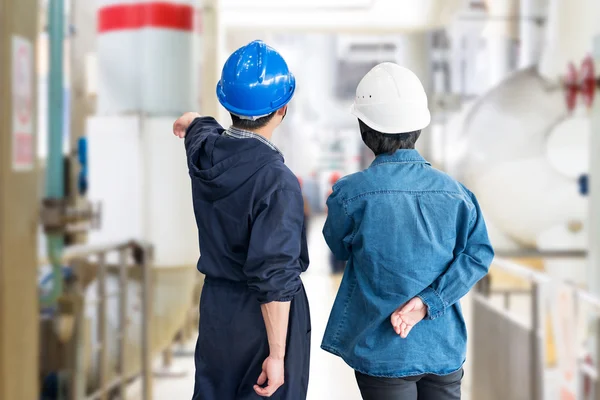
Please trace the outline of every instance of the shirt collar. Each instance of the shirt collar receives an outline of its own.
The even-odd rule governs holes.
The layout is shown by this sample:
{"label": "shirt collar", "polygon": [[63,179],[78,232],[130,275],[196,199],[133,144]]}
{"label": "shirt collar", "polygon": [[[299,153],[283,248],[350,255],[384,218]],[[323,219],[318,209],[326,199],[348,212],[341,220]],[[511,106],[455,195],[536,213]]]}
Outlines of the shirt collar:
{"label": "shirt collar", "polygon": [[281,151],[270,141],[264,137],[253,132],[241,129],[232,126],[223,133],[230,137],[238,139],[249,139],[249,138],[258,140],[272,149],[282,155]]}
{"label": "shirt collar", "polygon": [[376,157],[376,159],[372,162],[371,166],[389,163],[418,163],[430,165],[431,164],[421,156],[417,150],[411,149],[406,150],[402,149],[403,150],[398,150],[392,154],[382,154]]}

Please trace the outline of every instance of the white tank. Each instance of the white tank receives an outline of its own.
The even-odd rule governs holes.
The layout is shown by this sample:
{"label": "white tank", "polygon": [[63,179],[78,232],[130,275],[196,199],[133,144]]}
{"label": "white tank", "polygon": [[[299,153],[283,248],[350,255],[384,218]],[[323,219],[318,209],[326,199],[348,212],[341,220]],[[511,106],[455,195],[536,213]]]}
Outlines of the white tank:
{"label": "white tank", "polygon": [[196,0],[172,0],[160,2],[150,2],[138,0],[96,0],[97,4],[98,31],[97,40],[98,75],[98,114],[103,115],[138,112],[154,115],[166,115],[184,112],[193,109],[196,100],[197,86],[193,76],[199,73],[196,54],[200,49],[195,48],[195,32],[197,20]]}
{"label": "white tank", "polygon": [[594,0],[553,0],[550,5],[544,47],[539,65],[513,74],[478,100],[469,112],[461,128],[466,136],[468,147],[460,167],[463,179],[476,193],[489,219],[503,232],[524,246],[582,248],[586,246],[585,222],[587,218],[586,199],[579,194],[578,178],[587,172],[590,126],[585,110],[579,108],[573,113],[568,112],[560,80],[566,73],[569,61],[579,65],[591,49],[593,36],[599,31],[596,22],[600,16],[600,4]]}
{"label": "white tank", "polygon": [[516,241],[525,246],[536,246],[541,235],[546,231],[570,227],[574,231],[581,231],[572,227],[585,223],[586,215],[586,199],[579,194],[578,177],[587,171],[587,146],[589,135],[589,125],[586,117],[572,116],[567,112],[562,89],[549,84],[533,67],[514,74],[478,101],[471,110],[465,122],[464,130],[468,144],[462,167],[463,180],[476,194],[489,219],[502,231]]}

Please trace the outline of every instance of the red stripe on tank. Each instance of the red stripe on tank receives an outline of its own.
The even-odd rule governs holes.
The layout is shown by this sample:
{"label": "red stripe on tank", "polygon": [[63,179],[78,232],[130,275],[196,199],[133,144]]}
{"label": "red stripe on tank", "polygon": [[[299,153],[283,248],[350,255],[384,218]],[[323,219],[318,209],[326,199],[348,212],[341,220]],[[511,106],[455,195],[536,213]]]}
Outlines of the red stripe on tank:
{"label": "red stripe on tank", "polygon": [[127,4],[113,5],[100,8],[98,12],[98,33],[104,33],[127,30],[135,30],[143,28],[169,29],[192,32],[194,28],[194,16],[195,12],[194,7],[189,5],[160,2],[146,2],[148,3]]}

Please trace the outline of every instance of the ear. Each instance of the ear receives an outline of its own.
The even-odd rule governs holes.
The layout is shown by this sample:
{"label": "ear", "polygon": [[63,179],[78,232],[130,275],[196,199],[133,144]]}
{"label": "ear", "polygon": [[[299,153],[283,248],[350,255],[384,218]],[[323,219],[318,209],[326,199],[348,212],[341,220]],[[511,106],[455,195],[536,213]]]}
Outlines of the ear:
{"label": "ear", "polygon": [[276,111],[276,115],[279,116],[283,117],[286,113],[287,109],[287,105],[281,108]]}

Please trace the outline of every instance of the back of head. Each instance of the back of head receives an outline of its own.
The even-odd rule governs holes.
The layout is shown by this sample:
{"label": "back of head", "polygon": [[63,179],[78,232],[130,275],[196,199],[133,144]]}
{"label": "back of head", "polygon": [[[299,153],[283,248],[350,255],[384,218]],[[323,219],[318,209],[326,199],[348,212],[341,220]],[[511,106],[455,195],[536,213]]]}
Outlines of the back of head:
{"label": "back of head", "polygon": [[362,138],[369,148],[377,155],[384,153],[392,153],[399,149],[412,149],[422,130],[430,124],[431,118],[426,94],[422,84],[417,76],[410,70],[393,63],[386,62],[376,66],[364,76],[357,87],[355,99],[351,112],[359,119]]}
{"label": "back of head", "polygon": [[254,41],[235,51],[228,59],[223,68],[221,77],[216,89],[219,102],[231,113],[234,124],[240,128],[257,129],[266,125],[272,118],[275,112],[289,103],[295,93],[295,77],[290,71],[283,57],[274,49],[261,41]]}

